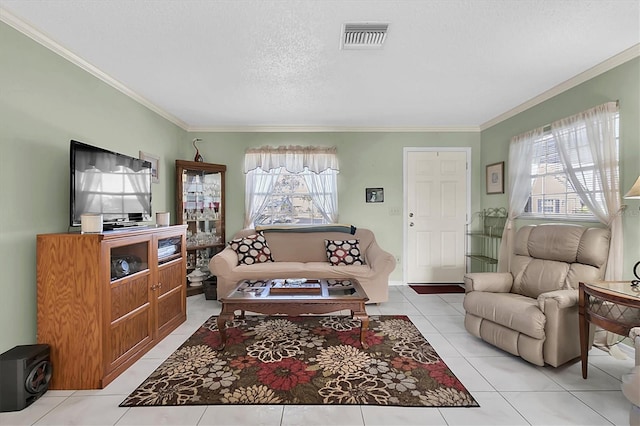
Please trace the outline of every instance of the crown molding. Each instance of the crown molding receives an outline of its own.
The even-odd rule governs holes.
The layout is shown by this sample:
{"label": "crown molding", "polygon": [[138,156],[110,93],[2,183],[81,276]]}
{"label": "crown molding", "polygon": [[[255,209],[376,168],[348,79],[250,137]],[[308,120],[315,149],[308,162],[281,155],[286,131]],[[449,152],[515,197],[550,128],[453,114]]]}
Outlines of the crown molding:
{"label": "crown molding", "polygon": [[545,101],[578,85],[610,70],[639,56],[640,56],[640,44],[636,44],[622,52],[573,77],[508,111],[480,125],[480,130],[483,131],[501,122]]}
{"label": "crown molding", "polygon": [[476,126],[444,127],[370,127],[363,126],[361,127],[319,126],[215,126],[213,127],[190,127],[186,129],[188,132],[233,133],[243,132],[250,133],[274,133],[278,132],[282,133],[329,132],[357,132],[364,133],[369,132],[373,133],[388,132],[398,133],[402,132],[407,133],[411,132],[420,133],[435,133],[458,132],[480,132],[480,128]]}
{"label": "crown molding", "polygon": [[185,131],[188,127],[186,123],[155,105],[150,101],[99,69],[84,59],[65,48],[26,22],[17,17],[4,8],[0,7],[0,20],[55,53],[94,76],[155,113],[183,129]]}

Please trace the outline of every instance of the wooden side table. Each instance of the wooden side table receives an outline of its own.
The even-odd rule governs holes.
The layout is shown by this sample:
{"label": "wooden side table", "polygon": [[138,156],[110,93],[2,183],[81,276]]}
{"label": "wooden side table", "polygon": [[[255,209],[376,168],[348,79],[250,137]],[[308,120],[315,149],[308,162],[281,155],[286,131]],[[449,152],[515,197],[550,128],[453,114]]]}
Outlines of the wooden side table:
{"label": "wooden side table", "polygon": [[631,328],[640,326],[640,286],[632,286],[631,282],[615,281],[595,281],[586,283],[579,282],[579,324],[581,355],[582,373],[583,378],[587,379],[587,367],[589,344],[589,324],[591,323],[616,334],[627,337]]}

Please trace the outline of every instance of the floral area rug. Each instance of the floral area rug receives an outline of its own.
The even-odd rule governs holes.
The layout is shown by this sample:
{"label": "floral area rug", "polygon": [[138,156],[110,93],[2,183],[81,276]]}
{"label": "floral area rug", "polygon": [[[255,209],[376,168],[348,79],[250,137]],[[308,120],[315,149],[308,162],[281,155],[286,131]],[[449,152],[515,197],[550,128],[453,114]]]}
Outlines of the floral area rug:
{"label": "floral area rug", "polygon": [[229,404],[306,404],[414,406],[427,407],[475,407],[480,406],[406,316],[372,316],[366,336],[367,349],[362,349],[360,342],[360,321],[343,316],[315,316],[281,317],[249,316],[228,323],[226,348],[217,352],[220,338],[214,315],[175,352],[154,371],[120,406],[161,406]]}

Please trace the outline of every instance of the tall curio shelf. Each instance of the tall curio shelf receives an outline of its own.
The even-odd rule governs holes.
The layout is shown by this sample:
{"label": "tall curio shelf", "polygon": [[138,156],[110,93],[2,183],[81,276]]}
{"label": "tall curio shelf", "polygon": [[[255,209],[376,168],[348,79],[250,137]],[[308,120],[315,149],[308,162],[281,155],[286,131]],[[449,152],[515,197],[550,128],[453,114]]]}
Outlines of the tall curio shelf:
{"label": "tall curio shelf", "polygon": [[467,246],[466,251],[467,263],[466,272],[495,272],[497,269],[498,258],[502,235],[507,218],[507,212],[505,208],[489,208],[473,214],[471,222],[467,226]]}
{"label": "tall curio shelf", "polygon": [[211,277],[208,267],[209,259],[225,247],[225,179],[226,165],[180,160],[176,160],[176,174],[177,178],[176,191],[176,224],[187,224],[186,250],[187,254],[187,296],[203,293],[203,280]]}

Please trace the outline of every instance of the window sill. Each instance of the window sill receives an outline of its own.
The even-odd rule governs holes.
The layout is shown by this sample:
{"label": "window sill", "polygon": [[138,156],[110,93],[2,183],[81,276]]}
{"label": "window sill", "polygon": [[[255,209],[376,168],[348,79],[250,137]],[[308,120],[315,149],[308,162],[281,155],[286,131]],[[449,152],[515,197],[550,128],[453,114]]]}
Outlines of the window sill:
{"label": "window sill", "polygon": [[558,216],[547,216],[541,215],[523,214],[519,216],[518,215],[517,219],[553,222],[560,222],[564,223],[569,222],[581,222],[600,223],[598,219],[594,216],[584,217],[578,217],[566,216],[562,217]]}

